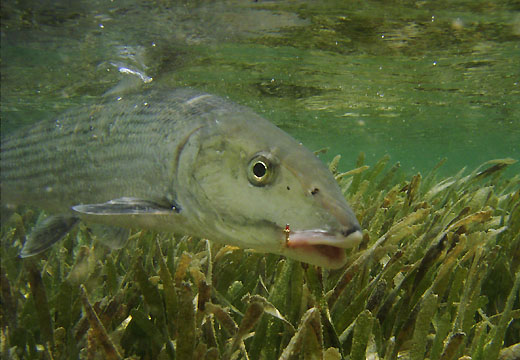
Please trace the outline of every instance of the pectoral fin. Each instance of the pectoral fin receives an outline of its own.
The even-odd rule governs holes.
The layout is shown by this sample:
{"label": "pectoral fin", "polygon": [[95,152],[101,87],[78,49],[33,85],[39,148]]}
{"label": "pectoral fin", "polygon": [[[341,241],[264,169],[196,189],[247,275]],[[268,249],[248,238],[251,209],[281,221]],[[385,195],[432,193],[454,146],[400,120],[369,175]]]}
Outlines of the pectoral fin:
{"label": "pectoral fin", "polygon": [[82,214],[91,215],[135,215],[142,214],[151,215],[155,214],[160,215],[167,215],[173,212],[178,213],[182,210],[176,203],[166,205],[162,205],[151,201],[136,198],[126,197],[121,198],[98,204],[91,204],[77,205],[71,208],[75,211]]}
{"label": "pectoral fin", "polygon": [[20,257],[24,258],[32,256],[40,253],[52,246],[55,243],[63,238],[79,221],[78,217],[67,215],[57,215],[48,217],[36,225],[30,235],[28,236],[20,253]]}

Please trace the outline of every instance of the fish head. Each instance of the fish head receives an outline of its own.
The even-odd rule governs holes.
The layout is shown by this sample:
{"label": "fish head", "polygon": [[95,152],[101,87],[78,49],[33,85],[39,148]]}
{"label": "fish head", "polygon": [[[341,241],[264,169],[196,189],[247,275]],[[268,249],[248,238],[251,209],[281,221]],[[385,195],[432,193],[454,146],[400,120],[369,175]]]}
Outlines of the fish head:
{"label": "fish head", "polygon": [[184,182],[183,189],[190,189],[183,197],[189,208],[201,236],[241,247],[279,254],[308,263],[328,268],[340,268],[346,263],[345,249],[357,246],[363,235],[355,215],[347,203],[336,181],[326,166],[312,153],[283,131],[254,113],[244,110],[221,114],[209,125],[203,126],[191,136],[180,157],[179,182]]}

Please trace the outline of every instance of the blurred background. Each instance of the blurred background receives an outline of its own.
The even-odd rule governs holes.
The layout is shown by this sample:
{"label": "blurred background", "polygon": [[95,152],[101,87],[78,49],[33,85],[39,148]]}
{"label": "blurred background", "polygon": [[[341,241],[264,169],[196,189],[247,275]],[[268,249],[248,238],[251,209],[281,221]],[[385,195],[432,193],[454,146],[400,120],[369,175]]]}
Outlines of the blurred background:
{"label": "blurred background", "polygon": [[[464,167],[473,168],[487,160],[507,157],[520,158],[520,2],[507,0],[386,1],[304,0],[282,1],[254,1],[224,0],[220,1],[56,0],[2,0],[1,6],[1,128],[3,137],[22,126],[53,117],[73,106],[100,101],[104,94],[120,91],[139,91],[141,87],[160,85],[174,87],[187,86],[218,94],[250,107],[294,136],[312,150],[330,148],[321,158],[326,162],[338,153],[342,155],[341,170],[353,169],[358,153],[363,152],[371,165],[387,153],[406,173],[427,172],[444,157],[448,159],[439,172],[450,176]],[[511,171],[518,173],[518,164]]]}

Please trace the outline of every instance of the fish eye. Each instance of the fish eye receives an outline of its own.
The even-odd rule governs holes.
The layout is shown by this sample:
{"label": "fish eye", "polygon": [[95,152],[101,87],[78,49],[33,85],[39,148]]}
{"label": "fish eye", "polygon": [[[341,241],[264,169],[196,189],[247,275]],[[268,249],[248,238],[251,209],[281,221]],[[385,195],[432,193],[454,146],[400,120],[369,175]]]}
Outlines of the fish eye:
{"label": "fish eye", "polygon": [[272,179],[273,174],[274,170],[273,162],[264,155],[255,155],[250,161],[248,167],[248,179],[251,184],[255,186],[263,186],[269,183]]}

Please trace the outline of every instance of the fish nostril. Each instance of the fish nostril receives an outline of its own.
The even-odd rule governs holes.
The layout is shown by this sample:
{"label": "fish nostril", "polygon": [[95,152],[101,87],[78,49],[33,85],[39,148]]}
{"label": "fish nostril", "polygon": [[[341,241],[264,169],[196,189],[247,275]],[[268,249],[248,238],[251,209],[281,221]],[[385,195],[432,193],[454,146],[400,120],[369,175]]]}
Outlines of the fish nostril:
{"label": "fish nostril", "polygon": [[319,188],[313,188],[310,193],[313,195],[314,195],[318,194],[319,190]]}

